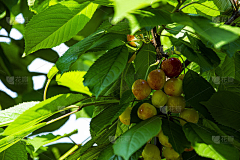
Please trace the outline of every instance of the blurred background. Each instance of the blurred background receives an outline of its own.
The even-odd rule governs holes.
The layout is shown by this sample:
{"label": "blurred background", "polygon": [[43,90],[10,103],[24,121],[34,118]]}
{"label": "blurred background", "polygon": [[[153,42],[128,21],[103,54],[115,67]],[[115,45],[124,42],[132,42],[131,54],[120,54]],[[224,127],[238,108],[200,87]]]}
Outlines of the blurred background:
{"label": "blurred background", "polygon": [[[56,62],[58,58],[64,54],[68,49],[72,45],[86,37],[95,31],[102,22],[112,16],[113,10],[107,7],[99,7],[94,14],[92,19],[88,23],[78,34],[68,41],[57,46],[51,49],[42,49],[22,58],[24,51],[24,28],[34,15],[51,6],[63,0],[36,1],[34,0],[0,0],[0,110],[3,110],[23,102],[38,101],[42,101],[44,89],[47,81],[47,73]],[[63,135],[78,129],[78,133],[67,138],[63,138],[47,146],[55,149],[54,154],[58,153],[62,155],[75,144],[79,144],[87,142],[91,138],[90,135],[89,126],[93,110],[94,109],[90,106],[78,113],[62,119],[54,123],[44,127],[32,133],[29,137],[34,137],[38,135],[52,133],[55,135]],[[87,71],[97,58],[104,53],[93,52],[82,56],[73,64],[70,70]],[[58,85],[54,78],[50,84],[47,93],[47,98],[63,93],[75,93],[66,87]],[[42,158],[46,159],[56,157],[48,150],[46,153],[42,147],[40,150],[40,159]],[[60,116],[66,113],[59,113],[50,118],[52,119]],[[68,143],[69,146],[64,145],[61,143]]]}

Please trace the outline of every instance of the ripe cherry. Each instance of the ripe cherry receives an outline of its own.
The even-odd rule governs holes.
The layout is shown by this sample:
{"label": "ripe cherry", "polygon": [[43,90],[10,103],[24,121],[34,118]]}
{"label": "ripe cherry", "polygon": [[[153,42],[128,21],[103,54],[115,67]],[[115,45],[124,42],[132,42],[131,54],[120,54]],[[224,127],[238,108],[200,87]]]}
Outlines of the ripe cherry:
{"label": "ripe cherry", "polygon": [[166,81],[166,77],[164,71],[160,69],[156,69],[152,71],[151,71],[148,76],[147,79],[147,81],[150,87],[155,90],[158,90],[162,89]]}
{"label": "ripe cherry", "polygon": [[161,67],[161,68],[169,78],[172,78],[178,76],[182,71],[182,64],[180,60],[176,58],[170,58],[162,62]]}
{"label": "ripe cherry", "polygon": [[132,86],[132,91],[137,100],[142,100],[146,98],[150,95],[151,91],[151,89],[147,82],[148,81],[146,81],[142,79],[139,79],[135,81]]}

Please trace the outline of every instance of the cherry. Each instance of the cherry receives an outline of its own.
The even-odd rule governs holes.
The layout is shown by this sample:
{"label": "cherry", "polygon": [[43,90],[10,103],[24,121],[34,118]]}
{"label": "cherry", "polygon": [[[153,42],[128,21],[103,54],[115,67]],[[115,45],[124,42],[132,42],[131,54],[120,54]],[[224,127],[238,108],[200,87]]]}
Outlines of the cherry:
{"label": "cherry", "polygon": [[164,71],[160,69],[156,69],[152,71],[151,71],[148,76],[147,79],[147,81],[150,87],[155,90],[158,90],[162,89],[166,81],[166,77]]}
{"label": "cherry", "polygon": [[173,113],[179,113],[183,111],[185,107],[186,103],[184,97],[180,96],[173,96],[169,97],[167,104],[168,108],[169,111]]}
{"label": "cherry", "polygon": [[162,90],[158,90],[154,92],[152,96],[152,103],[155,107],[159,108],[164,106],[167,102],[168,101],[168,97]]}
{"label": "cherry", "polygon": [[161,160],[160,153],[160,151],[158,147],[152,144],[150,144],[148,143],[144,148],[143,153],[142,151],[142,155],[144,159],[145,160]]}
{"label": "cherry", "polygon": [[162,62],[161,67],[161,68],[169,78],[172,78],[178,76],[182,71],[182,65],[180,60],[176,58],[170,58]]}
{"label": "cherry", "polygon": [[157,111],[155,107],[152,105],[148,103],[143,103],[138,109],[137,113],[139,118],[143,120],[145,120],[154,116],[155,115],[157,115]]}
{"label": "cherry", "polygon": [[186,120],[187,122],[184,122],[186,121],[180,119],[180,123],[182,126],[188,122],[194,123],[197,123],[199,119],[199,115],[197,111],[194,109],[189,109],[188,108],[184,109],[180,114],[180,117]]}
{"label": "cherry", "polygon": [[126,125],[130,125],[130,120],[131,116],[130,116],[132,108],[133,107],[127,107],[125,111],[119,116],[119,119],[122,123]]}
{"label": "cherry", "polygon": [[137,100],[142,100],[146,98],[150,95],[151,91],[151,89],[147,82],[148,81],[146,81],[142,79],[139,79],[135,81],[132,86],[132,91],[134,95]]}
{"label": "cherry", "polygon": [[182,86],[182,80],[175,78],[171,78],[165,83],[164,88],[164,90],[167,95],[172,96],[179,96],[181,95],[183,91]]}
{"label": "cherry", "polygon": [[159,141],[163,146],[167,147],[171,147],[173,146],[169,143],[168,138],[168,137],[164,135],[162,130],[161,130],[158,135]]}
{"label": "cherry", "polygon": [[180,156],[173,148],[169,147],[164,147],[162,151],[163,154],[165,158],[170,160],[171,159],[176,159]]}

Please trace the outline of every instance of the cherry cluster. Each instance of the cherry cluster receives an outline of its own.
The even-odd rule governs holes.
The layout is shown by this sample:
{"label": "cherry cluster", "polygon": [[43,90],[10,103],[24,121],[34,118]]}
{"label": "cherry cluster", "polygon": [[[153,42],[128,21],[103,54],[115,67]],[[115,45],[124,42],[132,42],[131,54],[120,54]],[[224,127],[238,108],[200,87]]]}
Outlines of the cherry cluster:
{"label": "cherry cluster", "polygon": [[[148,74],[147,80],[139,79],[134,82],[132,86],[132,92],[137,100],[143,100],[149,97],[152,92],[151,103],[145,103],[141,104],[137,111],[137,114],[140,119],[145,120],[154,116],[157,115],[157,108],[160,108],[160,110],[165,106],[167,107],[167,111],[174,113],[179,113],[180,123],[182,126],[187,122],[197,123],[199,118],[197,110],[185,108],[186,104],[185,98],[183,96],[183,90],[182,86],[184,74],[180,75],[182,71],[182,64],[180,60],[176,58],[170,58],[162,62],[161,69],[156,69],[152,71]],[[173,149],[171,144],[168,141],[168,137],[164,135],[162,129],[157,136],[160,142],[164,147],[162,151],[163,154],[166,159],[177,159],[180,155]],[[160,154],[152,154],[160,152],[157,146],[147,143],[143,151],[142,155],[144,159],[161,159]],[[119,117],[120,121],[125,124],[130,125],[130,117],[132,107],[128,107]],[[186,148],[185,151],[189,151],[193,150],[192,146],[191,148]]]}

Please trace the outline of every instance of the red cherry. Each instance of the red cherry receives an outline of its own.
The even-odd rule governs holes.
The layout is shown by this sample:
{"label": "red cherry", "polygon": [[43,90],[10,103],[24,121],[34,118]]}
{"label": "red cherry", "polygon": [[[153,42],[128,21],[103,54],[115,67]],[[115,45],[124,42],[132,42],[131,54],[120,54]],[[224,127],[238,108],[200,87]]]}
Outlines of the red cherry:
{"label": "red cherry", "polygon": [[161,68],[169,78],[172,78],[178,76],[182,71],[182,64],[180,60],[176,58],[170,58],[162,62],[161,67]]}

